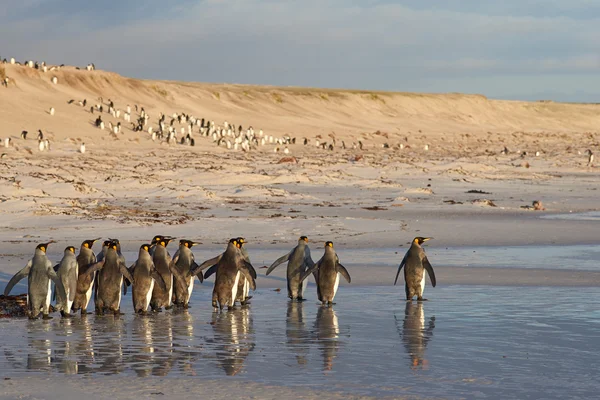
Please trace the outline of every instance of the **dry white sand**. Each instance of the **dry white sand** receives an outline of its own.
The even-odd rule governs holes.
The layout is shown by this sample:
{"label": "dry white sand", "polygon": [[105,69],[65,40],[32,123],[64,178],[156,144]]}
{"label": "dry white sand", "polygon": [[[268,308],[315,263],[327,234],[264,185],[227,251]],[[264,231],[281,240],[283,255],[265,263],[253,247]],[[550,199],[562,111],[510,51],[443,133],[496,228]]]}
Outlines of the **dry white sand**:
{"label": "dry white sand", "polygon": [[[3,256],[1,270],[15,272],[37,242],[53,239],[58,242],[50,251],[60,255],[62,248],[90,237],[117,237],[131,250],[157,233],[199,239],[208,245],[222,245],[231,236],[245,236],[252,245],[288,248],[304,233],[317,243],[332,239],[338,248],[396,247],[417,235],[434,236],[436,246],[598,243],[595,224],[585,221],[539,219],[542,214],[598,210],[595,182],[598,178],[598,168],[586,166],[585,150],[598,148],[596,127],[600,125],[600,106],[541,102],[496,101],[477,96],[455,94],[432,95],[146,81],[125,78],[109,72],[76,70],[70,66],[48,74],[23,66],[3,65],[12,83],[0,91],[1,138],[12,137],[12,146],[0,149],[0,238]],[[100,103],[101,97],[105,108],[109,98],[122,113],[129,106],[145,107],[156,130],[159,113],[185,112],[201,118],[262,129],[268,135],[297,137],[297,144],[289,146],[298,163],[278,163],[283,154],[274,154],[271,144],[246,153],[217,147],[211,139],[196,136],[196,147],[153,142],[147,132],[133,132],[120,116],[124,132],[114,137],[92,125],[98,113],[90,114],[89,106]],[[40,153],[35,135],[40,128],[51,142],[51,150]],[[337,149],[328,152],[313,145],[316,140],[331,142],[335,136]],[[525,210],[535,200],[541,200],[548,211]],[[86,142],[87,153],[78,153],[80,142]],[[364,143],[364,150],[350,148],[360,140]],[[105,123],[118,121],[104,112]],[[21,130],[30,132],[26,141],[20,138]],[[60,82],[55,86],[49,80],[55,74]],[[76,103],[84,99],[89,103],[85,108]],[[304,137],[310,139],[311,146],[301,144]],[[511,153],[500,154],[506,145]],[[342,140],[350,149],[341,150]]]}

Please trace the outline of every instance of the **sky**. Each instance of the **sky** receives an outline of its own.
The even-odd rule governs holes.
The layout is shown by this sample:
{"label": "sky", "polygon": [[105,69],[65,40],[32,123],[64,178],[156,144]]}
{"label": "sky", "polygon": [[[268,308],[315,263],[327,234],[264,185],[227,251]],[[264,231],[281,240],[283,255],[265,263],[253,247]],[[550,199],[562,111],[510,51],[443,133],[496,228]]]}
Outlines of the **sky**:
{"label": "sky", "polygon": [[586,102],[600,102],[600,0],[205,0],[109,0],[91,1],[69,0],[0,0],[0,57],[84,66],[93,61],[98,68],[137,78],[172,80],[420,92],[452,92],[479,93],[492,98]]}

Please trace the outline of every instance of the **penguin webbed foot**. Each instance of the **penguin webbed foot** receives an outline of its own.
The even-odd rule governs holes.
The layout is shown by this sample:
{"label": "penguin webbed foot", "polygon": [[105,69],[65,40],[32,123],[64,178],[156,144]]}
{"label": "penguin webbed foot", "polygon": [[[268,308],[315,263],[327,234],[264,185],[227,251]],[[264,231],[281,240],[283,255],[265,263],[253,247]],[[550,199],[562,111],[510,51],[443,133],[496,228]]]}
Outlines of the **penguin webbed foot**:
{"label": "penguin webbed foot", "polygon": [[54,318],[48,314],[43,314],[43,315],[42,319],[45,320],[50,320]]}

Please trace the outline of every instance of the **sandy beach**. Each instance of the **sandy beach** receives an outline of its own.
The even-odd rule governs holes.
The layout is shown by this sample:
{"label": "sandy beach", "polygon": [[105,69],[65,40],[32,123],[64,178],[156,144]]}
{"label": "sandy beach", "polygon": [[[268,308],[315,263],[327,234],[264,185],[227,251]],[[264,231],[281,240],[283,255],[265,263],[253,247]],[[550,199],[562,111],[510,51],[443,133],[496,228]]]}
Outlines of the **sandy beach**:
{"label": "sandy beach", "polygon": [[[305,373],[317,377],[312,383],[284,379],[271,365],[279,366],[265,328],[276,321],[286,330],[285,266],[268,278],[260,268],[254,302],[238,317],[253,318],[262,331],[248,335],[258,344],[233,380],[222,369],[191,378],[193,368],[203,371],[203,356],[187,360],[191,370],[167,371],[161,379],[129,381],[136,371],[129,359],[140,339],[131,338],[138,322],[132,315],[125,316],[118,344],[123,347],[122,369],[99,384],[91,379],[102,374],[95,360],[82,359],[85,349],[62,358],[77,364],[79,379],[65,378],[69,366],[58,367],[59,356],[29,369],[27,356],[9,358],[12,346],[23,347],[25,354],[65,352],[59,330],[68,328],[57,316],[52,322],[2,321],[0,331],[7,336],[15,329],[24,329],[24,336],[2,345],[0,378],[5,377],[0,398],[51,398],[55,390],[75,397],[106,398],[102,385],[128,386],[122,397],[190,397],[204,390],[216,399],[251,395],[255,398],[462,398],[477,393],[483,398],[497,398],[509,386],[509,395],[519,399],[534,394],[516,388],[527,383],[499,363],[510,345],[494,337],[494,329],[477,331],[477,318],[495,328],[505,325],[521,364],[512,366],[529,372],[539,364],[526,362],[525,349],[544,345],[545,335],[536,330],[536,340],[520,341],[524,320],[547,319],[546,306],[564,300],[565,306],[553,314],[559,322],[549,340],[561,340],[574,322],[584,337],[591,334],[586,325],[600,322],[598,314],[586,308],[584,323],[569,315],[569,308],[584,307],[576,300],[580,289],[589,299],[600,282],[597,185],[600,169],[588,163],[587,150],[599,150],[600,105],[491,100],[479,95],[402,93],[137,80],[104,71],[88,71],[67,67],[47,73],[23,66],[3,64],[11,83],[0,91],[0,288],[26,263],[38,243],[57,241],[48,248],[49,259],[58,262],[65,247],[96,237],[120,239],[128,262],[134,262],[138,247],[158,234],[201,241],[194,251],[200,261],[222,252],[229,238],[243,236],[255,267],[263,267],[292,248],[300,235],[308,235],[314,259],[320,258],[324,241],[331,240],[354,282],[342,285],[335,318],[350,329],[346,346],[364,350],[367,327],[406,316],[402,285],[391,287],[398,264],[414,236],[432,236],[425,249],[437,273],[438,288],[426,287],[425,316],[435,315],[436,332],[428,348],[430,372],[419,375],[403,358],[398,375],[413,377],[420,386],[394,381],[395,359],[382,360],[383,388],[355,376],[366,367],[376,367],[378,360],[361,353],[322,347],[312,334],[323,326],[312,298],[302,306],[311,319],[308,337],[299,335],[291,345],[296,353],[305,341],[344,360],[333,365],[313,360],[302,367],[290,356],[289,374]],[[220,146],[193,127],[194,146],[153,139],[148,127],[156,129],[162,112],[168,124],[175,112],[263,132],[266,136],[295,138],[295,144],[266,143],[244,151]],[[173,327],[211,329],[210,282],[205,283],[194,297],[196,306],[190,312],[200,326],[173,315]],[[560,366],[565,370],[589,359],[581,339],[569,337],[546,356],[540,350],[536,361],[548,366],[575,349],[574,359]],[[467,345],[441,337],[446,328],[456,337],[461,335],[460,317],[477,344],[474,364],[488,365],[480,370],[471,366],[464,375],[451,373],[462,365],[451,357],[473,350]],[[408,333],[392,330],[380,338],[399,353],[403,337],[422,337],[424,326]],[[545,398],[576,398],[596,391],[592,384],[580,386],[581,392],[566,393],[545,377],[550,387]],[[194,336],[194,346],[207,346],[210,362],[217,363],[223,353],[202,334]],[[142,133],[122,118],[129,105],[134,122],[143,108],[150,117]],[[80,344],[88,327],[77,319],[72,334]],[[38,129],[50,143],[49,151],[38,150]],[[54,339],[40,350],[44,326]],[[525,310],[520,321],[508,317],[521,305]],[[377,310],[371,320],[363,321],[357,314]],[[121,115],[117,117],[106,112],[110,100]],[[100,114],[107,127],[101,130],[93,124]],[[109,132],[108,123],[123,125],[117,134]],[[124,312],[131,315],[131,298],[124,298]],[[188,126],[175,120],[173,127],[178,133]],[[334,145],[332,150],[316,147],[316,142]],[[533,210],[533,201],[540,201],[544,210]],[[238,339],[217,331],[223,341]],[[25,280],[13,292],[26,292]],[[486,342],[495,357],[486,358]],[[81,367],[90,363],[95,367],[85,373]],[[32,385],[28,373],[41,379]],[[228,378],[227,392],[218,392]],[[102,104],[104,113],[89,108]],[[359,295],[364,303],[351,303]],[[453,305],[463,314],[453,314]]]}

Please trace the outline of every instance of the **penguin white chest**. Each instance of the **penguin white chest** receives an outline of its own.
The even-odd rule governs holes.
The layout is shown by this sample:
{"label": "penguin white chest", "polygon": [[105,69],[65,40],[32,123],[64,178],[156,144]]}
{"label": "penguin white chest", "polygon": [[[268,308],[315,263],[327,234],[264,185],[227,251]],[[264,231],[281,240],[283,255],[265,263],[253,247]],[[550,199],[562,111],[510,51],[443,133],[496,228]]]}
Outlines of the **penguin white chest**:
{"label": "penguin white chest", "polygon": [[232,289],[232,293],[229,306],[231,307],[235,306],[234,305],[237,294],[238,286],[241,272],[240,274],[239,270],[236,274],[236,276]]}
{"label": "penguin white chest", "polygon": [[51,301],[52,288],[51,285],[52,285],[52,281],[50,280],[48,280],[48,289],[45,304],[45,311],[46,309],[47,311]]}
{"label": "penguin white chest", "polygon": [[155,284],[155,280],[151,278],[151,282],[147,294],[146,292],[146,297],[144,305],[144,310],[142,311],[147,311],[148,308],[151,300],[153,289]]}
{"label": "penguin white chest", "polygon": [[194,277],[192,276],[189,283],[188,288],[188,292],[187,301],[188,303],[191,297],[194,285]]}
{"label": "penguin white chest", "polygon": [[340,278],[340,274],[338,273],[337,272],[333,289],[333,295],[331,300],[332,302],[337,292],[339,286]]}

